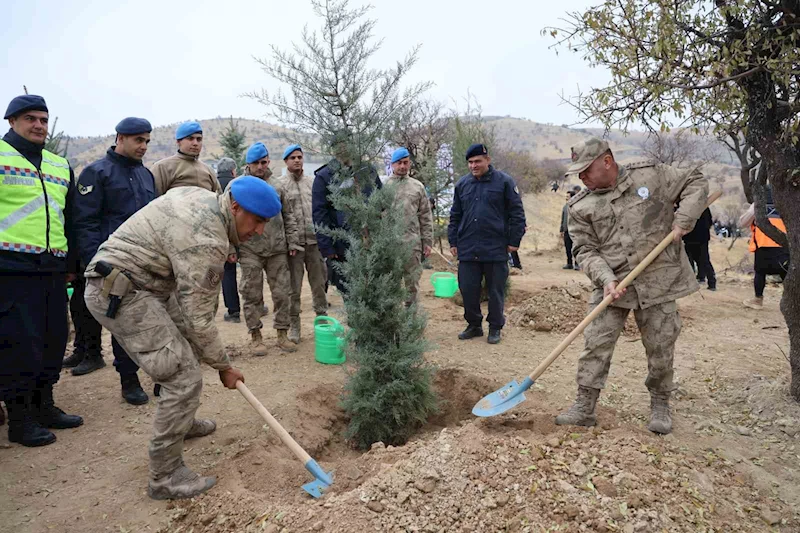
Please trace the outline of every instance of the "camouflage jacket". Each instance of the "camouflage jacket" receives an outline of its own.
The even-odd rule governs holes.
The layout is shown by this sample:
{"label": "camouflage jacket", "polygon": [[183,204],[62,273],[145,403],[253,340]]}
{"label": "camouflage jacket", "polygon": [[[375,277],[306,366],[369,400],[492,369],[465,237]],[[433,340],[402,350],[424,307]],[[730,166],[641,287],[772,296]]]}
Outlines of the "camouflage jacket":
{"label": "camouflage jacket", "polygon": [[214,322],[223,270],[230,246],[240,244],[230,207],[230,193],[217,194],[198,187],[182,187],[171,191],[148,204],[123,223],[98,250],[86,271],[86,277],[100,277],[94,270],[96,263],[101,260],[119,268],[129,277],[137,289],[164,296],[175,293],[184,321],[186,336],[199,358],[220,371],[231,366]]}
{"label": "camouflage jacket", "polygon": [[213,192],[222,193],[215,171],[195,157],[180,153],[174,155],[156,162],[150,169],[155,179],[155,183],[158,195],[162,195],[172,188],[187,186],[200,187]]}
{"label": "camouflage jacket", "polygon": [[394,205],[400,207],[405,225],[405,241],[413,244],[413,251],[417,252],[422,251],[425,246],[433,247],[433,223],[430,203],[423,184],[414,178],[393,176],[386,183],[387,187],[391,186],[395,187],[395,198]]}
{"label": "camouflage jacket", "polygon": [[[615,188],[591,191],[586,188],[570,200],[568,229],[572,239],[575,258],[595,286],[591,301],[596,303],[603,299],[603,287],[614,280],[622,281],[672,229],[673,223],[690,231],[706,206],[708,191],[708,182],[696,168],[680,169],[647,161],[621,166]],[[628,289],[627,293],[613,304],[618,307],[643,309],[686,296],[699,289],[681,243],[672,243],[638,277]],[[680,206],[675,212],[674,205],[680,201]]]}
{"label": "camouflage jacket", "polygon": [[298,238],[298,243],[301,247],[307,244],[316,244],[317,240],[313,225],[312,206],[312,194],[313,178],[304,174],[298,179],[288,174],[277,179],[277,183],[280,188],[279,193],[283,194],[290,209],[297,230]]}
{"label": "camouflage jacket", "polygon": [[282,206],[281,213],[270,219],[266,224],[262,235],[255,235],[246,242],[239,246],[240,254],[245,257],[249,256],[267,257],[280,254],[285,254],[290,250],[304,250],[298,243],[298,233],[290,202],[287,199],[285,191],[280,187],[277,178],[271,177],[271,171],[265,181],[277,190]]}

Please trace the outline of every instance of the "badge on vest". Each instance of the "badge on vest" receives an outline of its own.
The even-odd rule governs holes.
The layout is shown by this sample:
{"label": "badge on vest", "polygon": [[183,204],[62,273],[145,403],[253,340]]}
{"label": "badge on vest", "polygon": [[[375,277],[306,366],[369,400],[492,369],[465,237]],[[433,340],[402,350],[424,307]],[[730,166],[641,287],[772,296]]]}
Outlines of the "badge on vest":
{"label": "badge on vest", "polygon": [[81,195],[86,195],[92,192],[93,190],[93,185],[91,185],[87,186],[78,184],[78,190]]}
{"label": "badge on vest", "polygon": [[644,187],[640,187],[637,191],[637,194],[644,200],[648,199],[649,198],[650,192],[648,188],[643,186]]}

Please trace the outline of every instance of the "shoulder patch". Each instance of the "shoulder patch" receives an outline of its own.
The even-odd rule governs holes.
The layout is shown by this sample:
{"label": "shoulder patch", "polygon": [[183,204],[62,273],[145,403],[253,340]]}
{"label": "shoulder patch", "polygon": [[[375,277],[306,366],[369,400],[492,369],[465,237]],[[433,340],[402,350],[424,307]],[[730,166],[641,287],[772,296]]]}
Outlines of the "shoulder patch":
{"label": "shoulder patch", "polygon": [[219,286],[224,272],[224,267],[215,265],[213,266],[209,266],[200,284],[204,289],[212,290]]}
{"label": "shoulder patch", "polygon": [[587,196],[590,192],[588,188],[581,188],[583,189],[579,192],[569,200],[568,205],[571,206]]}
{"label": "shoulder patch", "polygon": [[78,192],[82,195],[86,195],[92,192],[94,186],[92,185],[81,185],[80,182],[77,186]]}
{"label": "shoulder patch", "polygon": [[634,169],[652,167],[656,166],[657,162],[653,160],[649,159],[640,160],[636,161],[623,165],[624,166],[629,169]]}

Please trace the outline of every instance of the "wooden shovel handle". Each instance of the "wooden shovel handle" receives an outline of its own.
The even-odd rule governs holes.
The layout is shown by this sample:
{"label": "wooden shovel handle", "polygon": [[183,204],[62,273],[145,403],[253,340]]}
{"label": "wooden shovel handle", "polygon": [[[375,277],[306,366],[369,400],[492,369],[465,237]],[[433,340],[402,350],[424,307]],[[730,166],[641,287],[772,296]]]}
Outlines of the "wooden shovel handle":
{"label": "wooden shovel handle", "polygon": [[237,389],[257,412],[261,415],[271,429],[276,432],[280,439],[300,460],[304,465],[311,460],[310,456],[291,436],[269,412],[253,394],[243,382],[237,381],[236,385]]}
{"label": "wooden shovel handle", "polygon": [[[607,295],[581,322],[550,354],[547,358],[543,360],[529,376],[532,381],[536,380],[550,365],[584,330],[613,300],[613,295]],[[672,231],[618,284],[617,290],[621,290],[631,284],[638,276],[645,269],[668,247],[673,240],[675,235],[674,231]],[[707,208],[722,195],[721,191],[717,191],[708,197]]]}

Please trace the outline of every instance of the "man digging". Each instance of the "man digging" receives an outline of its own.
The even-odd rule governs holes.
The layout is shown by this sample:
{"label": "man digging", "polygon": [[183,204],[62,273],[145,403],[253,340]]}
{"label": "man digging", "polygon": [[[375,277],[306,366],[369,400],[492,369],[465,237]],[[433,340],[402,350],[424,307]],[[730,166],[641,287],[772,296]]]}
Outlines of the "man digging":
{"label": "man digging", "polygon": [[[651,416],[648,430],[665,435],[673,430],[668,398],[675,387],[673,380],[674,346],[682,326],[675,301],[699,289],[681,243],[681,237],[690,231],[706,206],[709,183],[696,168],[680,169],[647,161],[618,166],[607,142],[597,138],[592,138],[572,148],[572,163],[566,175],[577,174],[586,188],[569,201],[569,233],[572,239],[575,258],[595,286],[589,304],[593,309],[606,295],[613,294],[614,300],[585,330],[585,347],[579,358],[577,374],[578,391],[576,400],[569,410],[556,418],[556,424],[592,426],[596,423],[595,407],[600,391],[604,387],[616,342],[624,326],[629,312],[633,310],[647,356],[648,374],[645,383],[651,394]],[[627,289],[617,291],[616,287],[670,231],[676,232],[674,242],[651,263]],[[676,201],[681,206],[673,212]]]}

